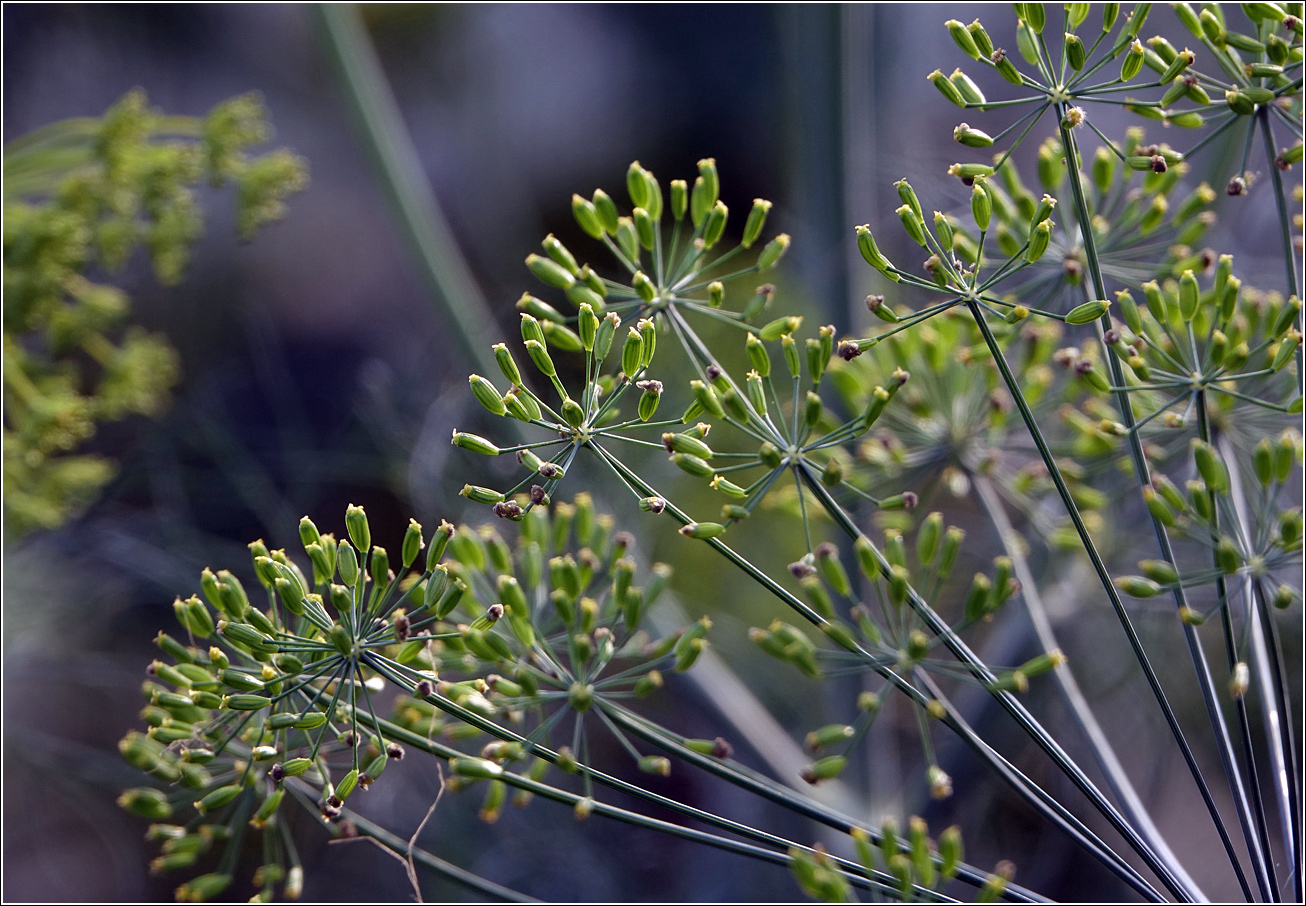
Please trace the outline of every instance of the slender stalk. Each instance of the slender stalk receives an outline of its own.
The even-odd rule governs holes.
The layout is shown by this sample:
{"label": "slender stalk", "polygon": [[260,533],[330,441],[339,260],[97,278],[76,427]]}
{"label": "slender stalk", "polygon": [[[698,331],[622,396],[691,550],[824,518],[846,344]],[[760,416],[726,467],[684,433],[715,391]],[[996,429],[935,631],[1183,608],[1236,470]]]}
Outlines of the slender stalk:
{"label": "slender stalk", "polygon": [[[1139,835],[1105,798],[1092,782],[1055,740],[1012,694],[994,690],[993,695],[1040,747],[1122,835],[1176,897],[1187,900],[1187,894],[1174,876]],[[956,657],[969,667],[972,673],[985,684],[993,684],[998,679],[909,584],[908,601],[915,612]],[[851,518],[828,493],[815,476],[804,474],[807,483],[839,526],[853,538],[864,537]],[[887,573],[890,566],[878,550],[872,547],[880,569]],[[1042,790],[1031,784],[1031,789],[1036,795],[1045,796]]]}
{"label": "slender stalk", "polygon": [[433,298],[439,301],[439,314],[477,369],[491,375],[498,371],[490,346],[498,340],[494,319],[485,315],[489,307],[457,245],[451,229],[434,194],[378,58],[354,4],[313,4],[313,15],[320,28],[324,46],[340,76],[342,86],[358,119],[361,135],[376,164],[377,173],[417,257]]}
{"label": "slender stalk", "polygon": [[345,809],[345,814],[359,832],[380,842],[396,853],[410,853],[413,861],[437,872],[443,876],[479,893],[504,902],[527,903],[537,903],[541,901],[489,880],[437,857],[417,847],[409,848],[409,843],[351,809]]}
{"label": "slender stalk", "polygon": [[[811,848],[654,793],[583,764],[581,768],[587,778],[599,784],[772,848],[741,843],[595,801],[591,803],[593,813],[614,818],[630,824],[786,866],[792,862],[786,851],[794,847],[810,852]],[[531,753],[553,764],[560,758],[556,752],[474,713],[439,695],[432,695],[433,703],[443,710],[501,739],[525,744]],[[443,745],[390,722],[380,721],[386,737],[445,759],[466,758],[466,753]],[[499,779],[512,786],[552,800],[574,806],[584,797],[505,771]],[[867,878],[865,868],[845,860],[835,860],[849,882],[860,887],[888,892],[896,889],[894,878],[879,872],[872,872]],[[381,663],[373,663],[378,672],[405,688],[412,686]],[[951,898],[918,886],[916,894],[938,902],[956,902]]]}
{"label": "slender stalk", "polygon": [[[1197,901],[1206,899],[1200,888],[1187,872],[1154,823],[1148,810],[1136,791],[1068,665],[1063,663],[1053,672],[1078,725],[1089,743],[1094,755],[1122,809]],[[1014,572],[1037,636],[1044,651],[1061,648],[1022,549],[1021,539],[1009,521],[996,490],[987,475],[972,473],[970,477],[985,511],[997,530],[1007,556],[1012,560]]]}
{"label": "slender stalk", "polygon": [[[716,775],[769,800],[778,802],[812,819],[845,833],[862,825],[836,811],[817,805],[805,797],[796,796],[790,791],[732,761],[703,755],[684,745],[682,741],[665,729],[617,706],[610,706],[608,712],[611,718],[631,733],[687,762]],[[1015,885],[1008,885],[1005,896],[1019,902],[1047,902],[1041,895]],[[986,881],[986,873],[964,864],[959,867],[957,878],[973,885],[980,886]],[[873,829],[864,828],[877,846],[882,835]]]}
{"label": "slender stalk", "polygon": [[[1213,798],[1192,752],[1149,665],[1112,583],[1067,491],[1059,469],[1043,442],[1019,390],[1014,384],[1004,359],[994,343],[989,343],[1030,428],[1089,554],[1145,672],[1187,765],[1202,796],[1246,899],[1253,897],[1243,869]],[[1184,632],[1210,723],[1215,734],[1226,779],[1236,799],[1245,799],[1242,782],[1201,643],[1194,627],[1184,624]],[[1071,178],[1070,182],[1089,271],[1098,298],[1106,299],[1106,290],[1091,222],[1091,215],[1079,178]],[[1135,419],[1127,391],[1121,390],[1115,394],[1122,421],[1128,430],[1128,448],[1140,487],[1151,485],[1150,473],[1139,432],[1134,430]],[[1163,558],[1173,566],[1175,559],[1167,528],[1153,515],[1151,519]],[[1069,161],[1079,161],[1081,157],[1073,132],[1062,124],[1059,131]],[[1115,387],[1126,387],[1122,365],[1116,356],[1108,352],[1105,357]],[[1172,592],[1177,610],[1186,606],[1185,594],[1180,586]],[[1100,326],[1103,331],[1111,327],[1109,314],[1104,313]],[[1244,811],[1238,810],[1245,834],[1248,829]],[[980,323],[987,340],[991,335],[986,324]]]}
{"label": "slender stalk", "polygon": [[[1233,706],[1237,718],[1249,786],[1247,793],[1255,822],[1256,837],[1248,836],[1246,843],[1253,860],[1253,868],[1257,870],[1257,878],[1262,887],[1262,895],[1268,901],[1277,895],[1278,886],[1269,840],[1267,823],[1252,740],[1245,696],[1234,697]],[[1222,569],[1215,581],[1228,667],[1231,673],[1239,659],[1232,617],[1232,603],[1229,596],[1226,577]],[[1197,407],[1198,434],[1202,441],[1210,444],[1213,438],[1209,421],[1205,393],[1199,391]],[[1213,516],[1211,526],[1215,538],[1220,535],[1220,513],[1214,492],[1210,492]],[[1213,550],[1213,565],[1218,568],[1219,563]],[[1239,806],[1245,809],[1248,803],[1244,801]]]}
{"label": "slender stalk", "polygon": [[[1030,802],[1072,836],[1120,877],[1149,899],[1160,898],[1159,893],[1057,801],[1022,774],[986,743],[957,715],[950,712],[946,722],[1005,779],[1019,790],[1031,794]],[[1129,838],[1134,847],[1179,898],[1183,895],[1143,842],[1138,839],[1087,778],[1022,706],[1007,693],[995,693],[1013,715],[1093,801],[1096,806]],[[716,549],[810,622],[820,627],[826,620],[717,538],[704,541]],[[995,678],[965,645],[952,634],[914,590],[909,590],[910,600],[938,635],[951,637],[949,643],[955,654],[990,682]],[[803,477],[830,514],[855,537],[859,534],[848,516],[829,495],[818,479],[804,471]],[[927,697],[891,670],[878,665],[869,653],[861,651],[870,666],[919,704],[927,704]],[[638,496],[660,496],[652,487],[618,461],[603,453],[613,469]],[[669,502],[664,510],[683,525],[693,520]]]}
{"label": "slender stalk", "polygon": [[[1267,608],[1260,582],[1248,573],[1242,576],[1250,631],[1252,659],[1260,692],[1266,732],[1270,742],[1269,753],[1274,769],[1273,773],[1287,866],[1296,899],[1301,899],[1302,873],[1298,868],[1301,849],[1300,827],[1299,784],[1296,765],[1297,761],[1292,736],[1292,718],[1283,684],[1282,656],[1277,642],[1267,629],[1273,630],[1273,619]],[[1251,544],[1255,543],[1234,448],[1226,436],[1221,436],[1219,443],[1220,452],[1230,472],[1231,494],[1234,511],[1242,535]]]}

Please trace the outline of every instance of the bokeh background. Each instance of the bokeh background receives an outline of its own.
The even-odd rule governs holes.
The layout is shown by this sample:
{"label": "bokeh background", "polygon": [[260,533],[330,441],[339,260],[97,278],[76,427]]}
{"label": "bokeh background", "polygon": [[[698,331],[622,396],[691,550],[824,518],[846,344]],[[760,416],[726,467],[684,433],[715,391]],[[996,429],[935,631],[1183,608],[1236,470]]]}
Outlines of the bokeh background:
{"label": "bokeh background", "polygon": [[[136,718],[153,633],[173,625],[171,600],[194,590],[202,567],[244,569],[253,537],[291,549],[301,514],[337,529],[347,502],[365,505],[380,541],[393,549],[406,519],[482,521],[456,492],[487,465],[448,446],[450,429],[480,424],[464,379],[470,369],[378,179],[310,8],[297,5],[4,5],[4,141],[60,118],[98,114],[136,86],[163,112],[198,115],[239,92],[261,91],[276,128],[275,141],[308,159],[312,181],[285,218],[245,245],[234,239],[231,197],[205,191],[207,230],[181,286],[161,289],[138,259],[114,280],[131,294],[135,320],[170,337],[184,371],[167,415],[104,428],[94,444],[123,463],[102,499],[66,527],[6,547],[4,559],[4,895],[7,900],[169,900],[177,879],[148,877],[144,824],[113,805],[118,790],[137,781],[114,747]],[[689,5],[379,5],[361,10],[421,163],[478,288],[497,317],[486,333],[515,334],[514,300],[532,285],[522,260],[552,230],[575,250],[585,245],[570,217],[570,193],[621,189],[627,163],[637,158],[662,179],[693,176],[697,158],[716,157],[727,203],[742,213],[756,195],[775,201],[769,227],[795,236],[780,278],[779,304],[850,332],[863,325],[870,272],[857,257],[851,226],[872,221],[892,257],[909,254],[893,223],[893,179],[909,177],[930,209],[960,206],[969,192],[943,173],[958,156],[949,135],[958,118],[924,76],[965,63],[941,23],[981,15],[998,41],[1014,47],[1008,8],[960,6]],[[475,821],[475,795],[445,799],[421,840],[430,851],[499,882],[546,899],[789,900],[800,893],[784,871],[596,820],[581,824],[546,802],[487,827]],[[910,714],[902,713],[903,732],[879,734],[852,782],[860,797],[837,805],[866,820],[920,812],[937,828],[961,822],[975,864],[1013,859],[1021,882],[1052,896],[1114,899],[1125,892],[945,738],[939,753],[959,792],[946,804],[925,799]],[[1152,706],[1137,696],[1140,681],[1106,608],[1079,610],[1072,565],[1048,568],[1064,641],[1113,739],[1178,852],[1200,853],[1217,845]],[[641,555],[682,565],[672,587],[688,611],[713,615],[715,648],[793,737],[847,711],[755,654],[744,634],[780,613],[758,588],[641,515],[616,486],[596,482],[596,497],[639,535]],[[405,899],[410,895],[400,865],[368,845],[333,845],[305,820],[306,899]],[[684,768],[654,788],[798,840],[822,839],[816,828]],[[434,768],[410,757],[364,797],[363,810],[406,838],[435,794]],[[1224,205],[1216,237],[1276,284],[1275,234],[1262,209]],[[649,704],[651,715],[692,736],[732,735],[721,712],[683,681]],[[979,699],[973,721],[1054,791],[1070,794]],[[792,544],[796,524],[776,518],[749,527],[740,544],[759,553]],[[1185,718],[1202,719],[1184,660],[1158,663]],[[1033,648],[1028,624],[1016,617],[987,643],[1009,663]],[[1163,653],[1179,641],[1159,612],[1140,614],[1140,628]],[[1186,861],[1214,897],[1237,890],[1198,855]],[[1061,730],[1056,693],[1033,691],[1030,707]],[[428,899],[463,899],[465,890],[423,875]],[[972,531],[976,561],[998,554],[996,542]],[[761,754],[735,737],[740,760],[765,768]],[[1129,122],[1107,110],[1096,121],[1110,135]],[[1300,677],[1300,632],[1288,632],[1289,657]],[[1203,165],[1221,166],[1218,146]],[[1215,768],[1206,740],[1198,753]]]}

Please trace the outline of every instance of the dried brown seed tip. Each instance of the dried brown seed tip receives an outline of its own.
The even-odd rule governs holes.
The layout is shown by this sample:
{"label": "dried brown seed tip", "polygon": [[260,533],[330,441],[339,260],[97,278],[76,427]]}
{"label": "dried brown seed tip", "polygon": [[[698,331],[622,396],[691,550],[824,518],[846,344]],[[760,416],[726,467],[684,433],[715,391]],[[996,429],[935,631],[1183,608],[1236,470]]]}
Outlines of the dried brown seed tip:
{"label": "dried brown seed tip", "polygon": [[500,518],[511,519],[516,519],[522,516],[523,510],[518,504],[513,501],[504,501],[494,505],[492,509],[495,515]]}
{"label": "dried brown seed tip", "polygon": [[789,564],[788,569],[797,579],[802,579],[814,574],[818,571],[815,566],[800,560]]}

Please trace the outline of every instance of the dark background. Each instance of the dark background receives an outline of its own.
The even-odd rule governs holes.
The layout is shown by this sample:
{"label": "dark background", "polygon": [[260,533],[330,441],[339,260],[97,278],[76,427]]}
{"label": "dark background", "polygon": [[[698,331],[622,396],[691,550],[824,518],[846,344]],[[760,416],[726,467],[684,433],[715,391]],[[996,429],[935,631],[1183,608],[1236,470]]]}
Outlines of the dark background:
{"label": "dark background", "polygon": [[[59,118],[98,114],[138,85],[163,112],[197,115],[236,93],[261,91],[282,144],[310,161],[312,185],[290,201],[290,215],[245,245],[233,238],[230,194],[204,192],[208,228],[181,286],[160,289],[138,258],[116,280],[132,294],[134,319],[172,338],[184,368],[171,411],[157,422],[133,421],[102,430],[96,448],[122,459],[122,470],[99,503],[66,527],[7,548],[4,567],[4,897],[9,900],[168,899],[178,879],[148,877],[144,825],[112,804],[118,790],[138,780],[116,755],[115,742],[138,723],[139,688],[155,631],[172,626],[171,599],[190,593],[203,566],[243,568],[252,537],[290,548],[301,514],[336,529],[347,502],[365,505],[379,540],[394,549],[406,518],[483,520],[455,492],[486,467],[448,447],[449,430],[480,423],[464,381],[468,370],[379,185],[307,7],[292,5],[4,5],[4,141]],[[893,179],[907,175],[929,209],[958,207],[969,193],[943,172],[959,156],[949,134],[958,117],[924,77],[965,63],[941,23],[982,15],[994,36],[1012,46],[1009,8],[912,6],[366,6],[363,13],[425,170],[502,333],[516,333],[512,302],[532,284],[521,261],[549,230],[579,247],[567,199],[600,184],[617,197],[628,161],[638,159],[662,178],[693,177],[698,157],[716,157],[730,208],[742,213],[759,194],[776,202],[768,228],[795,236],[781,279],[790,306],[848,331],[864,325],[869,273],[855,253],[851,226],[871,220],[891,257],[907,248],[893,224]],[[422,842],[438,856],[545,899],[790,899],[800,893],[784,871],[595,819],[582,824],[546,802],[487,827],[475,822],[478,793],[443,802]],[[902,740],[890,734],[868,755],[871,800],[839,806],[871,822],[890,812],[927,814],[934,829],[962,822],[971,861],[1015,860],[1020,881],[1050,895],[1079,899],[1124,896],[1110,878],[944,739],[941,750],[959,793],[941,806],[922,798],[917,743],[904,710]],[[738,575],[643,527],[619,488],[597,485],[597,494],[639,537],[644,554],[684,563],[675,587],[691,610],[714,613],[714,644],[796,736],[841,714],[752,653],[743,633],[779,613]],[[1150,704],[1145,707],[1112,621],[1086,617],[1067,643],[1101,662],[1087,683],[1136,780],[1181,854],[1216,846]],[[332,845],[305,821],[306,899],[406,899],[401,866],[367,844]],[[685,768],[653,788],[802,841],[820,839],[817,829]],[[366,794],[365,811],[406,838],[434,796],[433,768],[412,757]],[[683,682],[654,700],[649,713],[694,737],[720,733],[720,714]],[[1221,227],[1277,286],[1273,224],[1244,207],[1222,211]],[[1213,897],[1235,892],[1228,878],[1198,856],[1186,861]],[[754,547],[795,530],[778,520],[753,531]],[[428,899],[465,897],[463,890],[426,877]],[[1129,121],[1108,109],[1096,121],[1110,135]],[[1039,712],[1056,728],[1058,702],[1035,695]],[[1175,640],[1144,615],[1141,625],[1161,645]],[[1180,705],[1197,702],[1178,678]]]}

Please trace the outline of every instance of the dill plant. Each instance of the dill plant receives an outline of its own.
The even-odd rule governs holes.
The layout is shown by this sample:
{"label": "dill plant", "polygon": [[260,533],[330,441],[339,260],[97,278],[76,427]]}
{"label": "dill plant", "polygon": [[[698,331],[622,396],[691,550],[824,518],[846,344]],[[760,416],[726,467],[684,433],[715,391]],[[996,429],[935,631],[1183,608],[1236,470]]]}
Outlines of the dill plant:
{"label": "dill plant", "polygon": [[116,470],[109,458],[79,449],[94,436],[99,425],[133,415],[158,416],[180,371],[176,353],[166,339],[129,323],[130,300],[124,291],[96,276],[120,271],[138,248],[143,248],[160,283],[171,286],[181,281],[191,247],[202,234],[203,217],[193,188],[202,182],[234,188],[237,234],[246,239],[285,212],[284,199],[307,184],[305,161],[285,149],[255,155],[249,152],[272,135],[261,100],[255,95],[240,96],[220,104],[203,117],[169,116],[149,107],[144,91],[131,91],[101,117],[81,117],[50,124],[12,142],[4,148],[4,503],[6,532],[11,538],[60,525],[90,503]]}
{"label": "dill plant", "polygon": [[[1080,603],[1112,612],[1147,687],[1140,706],[1158,709],[1220,843],[1219,857],[1247,900],[1301,899],[1300,731],[1283,634],[1301,634],[1300,219],[1289,212],[1302,151],[1302,5],[1244,4],[1241,9],[1171,7],[1016,4],[1016,48],[996,47],[981,22],[945,24],[979,78],[936,70],[927,77],[968,117],[952,133],[967,155],[948,171],[970,189],[965,209],[928,212],[915,186],[898,181],[899,208],[849,235],[881,282],[866,304],[876,329],[858,332],[768,313],[776,288],[757,281],[778,264],[791,239],[766,233],[770,203],[758,198],[733,234],[714,159],[665,184],[637,162],[626,170],[623,191],[572,196],[572,213],[593,246],[578,255],[550,234],[525,263],[541,286],[519,299],[521,342],[495,344],[468,388],[502,430],[451,437],[468,454],[516,458],[516,483],[464,486],[462,496],[487,508],[484,526],[407,526],[397,558],[374,543],[366,513],[351,505],[340,537],[302,521],[303,555],[249,546],[261,595],[249,596],[233,571],[204,571],[200,592],[174,604],[185,639],[160,632],[144,715],[151,728],[123,739],[123,755],[158,782],[124,793],[122,805],[151,819],[160,870],[203,871],[177,889],[182,900],[219,896],[233,883],[246,836],[262,835],[263,864],[248,872],[262,897],[298,895],[304,878],[284,811],[298,802],[335,834],[365,835],[417,863],[497,898],[522,896],[441,860],[353,812],[349,801],[377,782],[388,763],[416,750],[444,765],[452,791],[480,795],[482,819],[538,798],[566,804],[577,818],[617,820],[786,867],[811,897],[1039,901],[1006,861],[987,871],[965,863],[958,827],[932,830],[920,817],[871,821],[851,799],[836,810],[803,793],[806,785],[838,784],[891,699],[919,725],[920,755],[906,782],[942,801],[956,792],[936,753],[941,735],[955,737],[1045,820],[1142,900],[1205,900],[1189,854],[1169,845],[1103,732],[1059,643],[1032,560],[1085,565],[1095,581]],[[770,778],[735,761],[726,739],[690,739],[639,714],[641,697],[663,693],[664,673],[694,671],[712,637],[706,616],[667,634],[647,623],[672,569],[640,561],[634,528],[651,519],[673,519],[686,544],[703,543],[793,613],[748,633],[761,652],[817,691],[839,676],[859,676],[863,692],[840,704],[846,719],[805,732],[809,762],[799,777]],[[795,840],[673,800],[594,763],[590,734],[613,734],[640,772],[698,769],[825,826],[822,843]],[[1186,179],[1202,151],[1224,132],[1244,136],[1240,168],[1220,181],[1233,203],[1274,204],[1284,276],[1239,272],[1236,256],[1198,247],[1214,222],[1215,187]],[[1199,727],[1172,706],[1136,622],[1160,603],[1182,631],[1209,726]],[[983,690],[1069,786],[1054,787],[985,740],[958,703],[968,687]],[[1099,784],[1021,699],[1032,683],[1056,683],[1105,783]],[[1017,664],[992,664],[983,656],[985,631],[1018,607],[1028,612],[1043,650]],[[731,547],[732,529],[762,508],[790,514],[794,530],[753,560]],[[600,514],[576,478],[580,456],[602,467],[635,504],[618,518]],[[950,513],[979,512],[1003,553],[983,564]],[[894,264],[877,241],[895,221],[926,258],[920,267]],[[1175,15],[1198,51],[1143,37],[1150,16]],[[1125,106],[1143,121],[1116,141],[1097,128],[1095,108]],[[607,801],[610,790],[697,822],[685,827]],[[1021,174],[1011,153],[1025,140],[1040,140],[1035,172]],[[693,374],[660,371],[664,343],[679,346]],[[1139,572],[1125,572],[1107,545],[1123,531]],[[699,485],[694,493],[664,494],[677,469]],[[984,130],[988,113],[1015,110],[1009,126]],[[1210,734],[1218,775],[1193,749]],[[661,473],[628,451],[668,457]],[[1164,123],[1169,143],[1148,139]]]}

